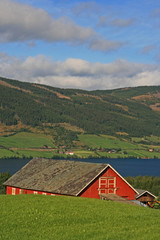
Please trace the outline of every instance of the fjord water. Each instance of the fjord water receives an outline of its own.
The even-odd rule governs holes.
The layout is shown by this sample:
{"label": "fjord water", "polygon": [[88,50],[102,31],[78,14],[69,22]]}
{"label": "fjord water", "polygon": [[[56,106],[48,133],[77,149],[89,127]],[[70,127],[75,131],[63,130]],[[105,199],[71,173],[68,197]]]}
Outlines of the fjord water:
{"label": "fjord water", "polygon": [[118,171],[121,175],[125,177],[130,176],[136,176],[140,175],[145,176],[160,176],[160,159],[129,159],[125,158],[123,159],[101,159],[93,160],[93,159],[90,161],[95,162],[108,163]]}
{"label": "fjord water", "polygon": [[[136,176],[140,175],[145,176],[160,176],[160,159],[78,159],[75,161],[81,161],[97,163],[103,163],[107,164],[108,163],[118,171],[121,175],[125,177],[130,176]],[[26,164],[31,160],[29,159],[0,159],[0,172],[8,172],[8,171],[12,174],[13,174],[23,167]]]}

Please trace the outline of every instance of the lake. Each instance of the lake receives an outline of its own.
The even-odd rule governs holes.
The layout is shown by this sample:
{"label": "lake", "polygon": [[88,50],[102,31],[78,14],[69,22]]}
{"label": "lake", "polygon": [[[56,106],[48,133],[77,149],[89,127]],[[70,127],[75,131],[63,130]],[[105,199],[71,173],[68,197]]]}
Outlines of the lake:
{"label": "lake", "polygon": [[[140,175],[145,176],[145,175],[150,176],[160,176],[160,159],[79,159],[75,161],[81,161],[97,163],[108,163],[116,169],[123,177],[132,176],[136,176]],[[26,164],[31,160],[27,159],[0,159],[0,172],[5,172],[9,171],[12,175],[13,174],[23,167]]]}

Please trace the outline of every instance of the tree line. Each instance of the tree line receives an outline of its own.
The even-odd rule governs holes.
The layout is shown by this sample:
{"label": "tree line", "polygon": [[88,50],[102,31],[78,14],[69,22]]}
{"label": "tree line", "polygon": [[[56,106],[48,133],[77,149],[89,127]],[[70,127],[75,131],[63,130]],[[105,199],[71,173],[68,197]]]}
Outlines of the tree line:
{"label": "tree line", "polygon": [[126,177],[126,179],[133,187],[138,189],[147,190],[152,193],[158,197],[160,197],[160,177],[154,176],[138,176],[134,177],[128,176],[130,177]]}
{"label": "tree line", "polygon": [[5,194],[6,193],[6,189],[4,185],[3,184],[6,180],[7,182],[7,178],[8,180],[11,176],[12,175],[8,172],[2,172],[4,173],[0,173],[0,194]]}

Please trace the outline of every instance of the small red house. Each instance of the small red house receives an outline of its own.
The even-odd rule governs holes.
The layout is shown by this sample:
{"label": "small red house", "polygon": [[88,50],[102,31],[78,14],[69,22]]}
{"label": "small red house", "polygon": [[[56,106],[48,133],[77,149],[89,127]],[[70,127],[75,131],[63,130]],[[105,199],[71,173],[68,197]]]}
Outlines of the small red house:
{"label": "small red house", "polygon": [[6,193],[14,195],[17,194],[33,194],[56,195],[63,195],[84,197],[91,198],[95,198],[99,199],[102,194],[116,194],[120,196],[129,200],[135,200],[135,195],[139,193],[110,165],[108,164],[91,163],[75,161],[63,160],[36,159],[35,159],[33,159],[3,184],[6,185]]}

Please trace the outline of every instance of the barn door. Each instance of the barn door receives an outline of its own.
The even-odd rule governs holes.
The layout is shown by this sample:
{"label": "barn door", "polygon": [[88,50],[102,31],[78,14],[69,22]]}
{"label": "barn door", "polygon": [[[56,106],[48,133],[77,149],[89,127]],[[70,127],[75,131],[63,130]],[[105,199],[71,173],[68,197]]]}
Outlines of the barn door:
{"label": "barn door", "polygon": [[106,193],[104,194],[114,193],[115,195],[116,191],[116,177],[101,177],[99,180],[99,194]]}

